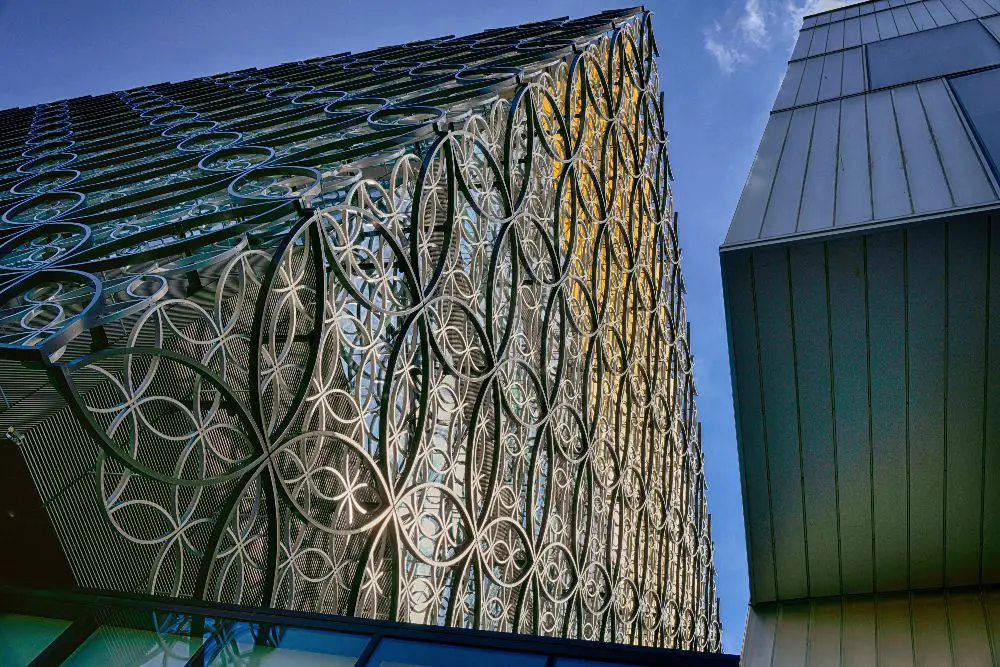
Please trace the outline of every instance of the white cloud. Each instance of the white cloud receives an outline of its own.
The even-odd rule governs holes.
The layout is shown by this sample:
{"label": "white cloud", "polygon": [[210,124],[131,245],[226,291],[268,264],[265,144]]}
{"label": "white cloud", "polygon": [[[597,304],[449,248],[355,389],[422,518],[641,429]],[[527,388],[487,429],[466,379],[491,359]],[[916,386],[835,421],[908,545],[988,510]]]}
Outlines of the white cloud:
{"label": "white cloud", "polygon": [[732,72],[737,64],[747,60],[747,56],[737,49],[717,41],[710,32],[706,32],[705,39],[705,47],[716,59],[720,67],[724,72],[728,73]]}
{"label": "white cloud", "polygon": [[773,43],[791,49],[795,35],[800,28],[803,16],[836,8],[852,3],[857,0],[731,0],[729,7],[704,33],[704,47],[716,60],[720,68],[727,73],[733,72],[739,65],[750,63],[757,52],[769,49]]}
{"label": "white cloud", "polygon": [[748,42],[757,45],[762,45],[766,42],[767,34],[767,28],[765,16],[761,9],[759,0],[746,0],[744,7],[744,12],[738,22],[738,29]]}
{"label": "white cloud", "polygon": [[786,10],[788,21],[790,26],[795,33],[800,29],[803,17],[809,15],[839,8],[850,4],[854,4],[858,0],[803,0],[787,0]]}

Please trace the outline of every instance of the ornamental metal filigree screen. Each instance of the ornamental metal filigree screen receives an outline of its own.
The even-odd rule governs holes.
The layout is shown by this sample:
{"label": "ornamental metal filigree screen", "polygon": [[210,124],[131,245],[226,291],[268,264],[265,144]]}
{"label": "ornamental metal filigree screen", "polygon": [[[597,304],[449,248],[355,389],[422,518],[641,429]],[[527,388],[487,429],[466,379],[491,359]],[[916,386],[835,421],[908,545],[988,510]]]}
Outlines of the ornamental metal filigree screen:
{"label": "ornamental metal filigree screen", "polygon": [[710,531],[654,43],[648,12],[626,10],[317,59],[1,113],[0,348],[4,410],[0,427],[20,445],[79,586],[427,623],[718,651],[720,636]]}

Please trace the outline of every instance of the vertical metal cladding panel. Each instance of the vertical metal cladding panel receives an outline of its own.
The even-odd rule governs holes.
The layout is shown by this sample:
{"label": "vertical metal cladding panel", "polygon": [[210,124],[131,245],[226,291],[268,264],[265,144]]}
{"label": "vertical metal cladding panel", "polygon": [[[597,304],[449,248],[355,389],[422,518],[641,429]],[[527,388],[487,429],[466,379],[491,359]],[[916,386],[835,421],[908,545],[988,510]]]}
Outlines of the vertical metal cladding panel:
{"label": "vertical metal cladding panel", "polygon": [[[979,583],[979,558],[981,550],[982,486],[984,444],[985,372],[987,349],[987,331],[988,263],[989,259],[987,223],[983,218],[949,225],[947,249],[948,329],[946,436],[949,444],[947,466],[945,586],[971,585]],[[1000,525],[994,524],[991,529],[1000,531]]]}
{"label": "vertical metal cladding panel", "polygon": [[944,475],[944,405],[946,332],[945,327],[945,229],[938,225],[925,225],[907,230],[907,338],[909,363],[909,428],[910,460],[919,463],[910,468],[910,585],[914,588],[934,588],[943,585]]}
{"label": "vertical metal cladding panel", "polygon": [[[983,481],[983,499],[982,504],[984,511],[980,531],[983,541],[981,560],[982,577],[984,581],[992,583],[1000,582],[1000,531],[994,529],[1000,522],[1000,446],[996,446],[1000,439],[1000,219],[992,215],[989,222],[989,250],[988,341],[986,402],[984,418],[986,436],[982,475]],[[1000,633],[1000,608],[998,606],[995,627]]]}
{"label": "vertical metal cladding panel", "polygon": [[751,598],[755,602],[775,599],[776,587],[773,554],[769,491],[767,487],[767,465],[763,429],[760,376],[752,258],[751,252],[724,256],[723,267],[733,344],[733,377],[737,380],[733,391],[740,406],[740,422],[737,426],[738,441],[744,484],[744,506],[748,527],[748,553],[750,562]]}
{"label": "vertical metal cladding panel", "polygon": [[963,591],[947,593],[948,614],[954,664],[959,665],[983,665],[996,664],[1000,656],[994,654],[990,644],[990,636],[985,616],[981,591]]}
{"label": "vertical metal cladding panel", "polygon": [[877,603],[877,615],[878,663],[879,667],[913,667],[914,663],[913,654],[913,643],[911,627],[911,617],[908,597],[895,597],[880,598]]}
{"label": "vertical metal cladding panel", "polygon": [[823,61],[823,68],[821,81],[816,100],[828,100],[836,98],[841,95],[844,71],[844,52],[838,52],[824,56]]}
{"label": "vertical metal cladding panel", "polygon": [[977,16],[962,0],[941,0],[955,19],[957,21],[973,20]]}
{"label": "vertical metal cladding panel", "polygon": [[907,7],[901,6],[892,10],[892,16],[897,30],[900,35],[909,34],[918,30],[918,29]]}
{"label": "vertical metal cladding panel", "polygon": [[830,24],[827,38],[826,51],[829,52],[844,48],[845,27],[844,22],[840,21]]}
{"label": "vertical metal cladding panel", "polygon": [[948,181],[949,188],[955,206],[962,207],[994,201],[997,195],[989,174],[988,168],[979,153],[963,123],[959,112],[950,95],[943,80],[932,80],[917,85],[921,102],[931,131],[935,140],[936,151]]}
{"label": "vertical metal cladding panel", "polygon": [[805,67],[795,101],[796,105],[808,104],[816,101],[819,91],[823,75],[825,58],[821,57],[808,59],[805,63]]}
{"label": "vertical metal cladding panel", "polygon": [[839,159],[837,182],[836,211],[836,225],[852,224],[872,220],[872,184],[869,163],[868,132],[862,130],[866,125],[866,101],[863,96],[841,100]]}
{"label": "vertical metal cladding panel", "polygon": [[841,593],[836,478],[836,452],[833,434],[833,409],[831,391],[830,341],[825,246],[820,242],[789,247],[789,259],[792,276],[792,304],[796,345],[797,391],[800,406],[808,406],[799,414],[803,461],[803,482],[807,491],[805,498],[806,537],[811,596],[835,595]]}
{"label": "vertical metal cladding panel", "polygon": [[780,509],[772,513],[777,596],[782,599],[805,597],[808,593],[803,516],[803,498],[800,444],[798,435],[795,352],[792,314],[790,308],[788,253],[785,247],[755,251],[753,260],[759,342],[759,352],[764,410],[764,423],[771,507]]}
{"label": "vertical metal cladding panel", "polygon": [[746,647],[741,664],[745,667],[789,667],[803,665],[810,667],[942,667],[948,665],[986,666],[999,664],[997,620],[1000,610],[1000,592],[996,589],[965,589],[957,591],[921,592],[837,598],[763,605],[752,611],[747,634]]}
{"label": "vertical metal cladding panel", "polygon": [[799,61],[790,64],[783,80],[774,104],[774,109],[781,109],[794,106],[795,102],[806,65],[806,61]]}
{"label": "vertical metal cladding panel", "polygon": [[868,127],[869,154],[872,176],[872,188],[875,220],[907,215],[912,212],[906,171],[901,150],[891,91],[883,91],[866,95]]}
{"label": "vertical metal cladding panel", "polygon": [[991,644],[993,647],[995,659],[1000,659],[1000,590],[996,589],[988,589],[983,591],[983,605],[987,620],[990,633]]}
{"label": "vertical metal cladding panel", "polygon": [[840,103],[835,101],[819,105],[816,109],[802,198],[796,228],[799,232],[833,227],[834,222],[834,214],[837,177],[837,157],[838,137],[840,129]]}
{"label": "vertical metal cladding panel", "polygon": [[907,511],[908,504],[907,475],[909,464],[907,448],[905,381],[907,363],[905,337],[900,333],[905,331],[905,273],[904,268],[905,240],[902,231],[868,237],[866,274],[870,317],[868,334],[869,339],[871,398],[873,514],[875,577],[875,590],[901,590],[907,587],[907,571],[901,566],[908,558]]}
{"label": "vertical metal cladding panel", "polygon": [[774,605],[765,605],[758,609],[753,607],[749,609],[742,653],[741,664],[747,667],[770,667],[774,662],[774,648],[778,623],[778,607]]}
{"label": "vertical metal cladding panel", "polygon": [[829,32],[829,25],[824,25],[813,29],[813,34],[808,54],[810,56],[820,55],[826,52],[827,48],[826,48]]}
{"label": "vertical metal cladding panel", "polygon": [[913,213],[921,213],[951,208],[952,200],[935,144],[926,119],[916,86],[904,86],[891,91],[905,169],[902,174],[906,177]]}
{"label": "vertical metal cladding panel", "polygon": [[915,23],[918,30],[926,30],[936,28],[937,24],[925,4],[921,3],[912,5],[908,7],[909,12]]}
{"label": "vertical metal cladding panel", "polygon": [[843,607],[842,665],[856,667],[876,667],[878,653],[876,617],[876,604],[874,599],[844,599]]}
{"label": "vertical metal cladding panel", "polygon": [[914,649],[918,667],[934,667],[951,664],[951,644],[948,617],[943,590],[934,592],[914,592],[911,597],[911,607]]}
{"label": "vertical metal cladding panel", "polygon": [[836,667],[840,666],[841,648],[842,607],[839,599],[816,600],[812,604],[809,644],[808,667]]}
{"label": "vertical metal cladding panel", "polygon": [[955,18],[942,2],[942,0],[929,0],[924,5],[938,27],[951,24],[956,22]]}
{"label": "vertical metal cladding panel", "polygon": [[800,205],[815,115],[815,105],[794,110],[766,211],[760,232],[760,237],[782,236],[795,232]]}
{"label": "vertical metal cladding panel", "polygon": [[793,112],[783,112],[772,115],[769,119],[727,236],[727,243],[737,243],[757,239],[766,209],[791,118]]}
{"label": "vertical metal cladding panel", "polygon": [[974,12],[976,16],[982,18],[995,14],[998,10],[989,4],[986,0],[963,0],[964,4],[970,8]]}
{"label": "vertical metal cladding panel", "polygon": [[844,48],[847,49],[857,46],[861,46],[861,18],[854,18],[844,21]]}
{"label": "vertical metal cladding panel", "polygon": [[883,11],[875,14],[879,33],[879,39],[882,40],[898,36],[899,34],[891,11]]}
{"label": "vertical metal cladding panel", "polygon": [[869,410],[868,354],[867,349],[864,238],[855,237],[828,242],[831,335],[834,380],[833,384],[839,503],[840,547],[843,593],[871,592],[873,581],[872,542],[872,491]]}
{"label": "vertical metal cladding panel", "polygon": [[799,34],[796,44],[791,55],[791,60],[796,60],[808,56],[811,44],[813,33],[813,29],[802,30]]}
{"label": "vertical metal cladding panel", "polygon": [[864,68],[863,49],[857,48],[848,50],[843,53],[843,68],[841,88],[841,94],[845,96],[863,92],[865,89],[865,77]]}
{"label": "vertical metal cladding panel", "polygon": [[862,45],[861,18],[853,18],[844,21],[844,48],[856,47]]}
{"label": "vertical metal cladding panel", "polygon": [[982,22],[985,27],[992,33],[994,37],[1000,39],[1000,16],[994,16],[984,19]]}
{"label": "vertical metal cladding panel", "polygon": [[807,659],[809,644],[810,622],[811,611],[809,602],[782,604],[778,616],[772,665],[804,665]]}
{"label": "vertical metal cladding panel", "polygon": [[861,39],[863,44],[868,44],[880,40],[880,36],[878,30],[878,24],[877,19],[874,14],[869,14],[861,17]]}

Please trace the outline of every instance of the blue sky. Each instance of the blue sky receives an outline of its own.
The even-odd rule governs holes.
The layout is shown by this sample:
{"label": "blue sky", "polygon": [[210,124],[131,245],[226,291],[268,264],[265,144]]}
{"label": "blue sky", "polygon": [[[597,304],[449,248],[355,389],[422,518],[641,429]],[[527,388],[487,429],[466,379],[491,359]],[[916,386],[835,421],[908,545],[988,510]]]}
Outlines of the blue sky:
{"label": "blue sky", "polygon": [[[778,87],[802,14],[849,4],[835,0],[648,0],[660,49],[661,84],[664,90],[685,273],[705,452],[727,652],[739,652],[748,598],[746,555],[718,253]],[[610,0],[506,0],[483,3],[464,0],[399,0],[345,1],[178,0],[171,3],[121,0],[53,1],[0,0],[0,62],[6,63],[0,93],[0,109],[257,66],[263,66],[345,51],[356,51],[448,34],[466,34],[489,28],[567,15],[580,16],[627,4]]]}

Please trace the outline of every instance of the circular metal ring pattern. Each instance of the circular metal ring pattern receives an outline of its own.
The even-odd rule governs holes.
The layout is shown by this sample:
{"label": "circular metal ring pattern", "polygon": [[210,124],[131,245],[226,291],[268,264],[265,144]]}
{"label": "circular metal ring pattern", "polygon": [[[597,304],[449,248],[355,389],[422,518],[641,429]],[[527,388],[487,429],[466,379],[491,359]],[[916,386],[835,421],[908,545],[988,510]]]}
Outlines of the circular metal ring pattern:
{"label": "circular metal ring pattern", "polygon": [[32,144],[25,144],[30,147],[23,151],[22,154],[25,158],[36,158],[66,151],[72,147],[75,142],[69,139],[59,138],[61,139],[48,140],[42,143]]}
{"label": "circular metal ring pattern", "polygon": [[67,169],[50,169],[31,176],[10,187],[11,194],[32,196],[58,189],[64,189],[81,176],[79,171]]}
{"label": "circular metal ring pattern", "polygon": [[347,92],[335,90],[312,90],[312,91],[300,94],[291,99],[293,104],[304,105],[314,105],[321,104],[325,105],[342,100],[347,96]]}
{"label": "circular metal ring pattern", "polygon": [[82,479],[48,508],[61,539],[81,543],[99,520],[103,543],[73,557],[83,586],[426,623],[717,651],[721,634],[692,371],[652,36],[646,11],[625,9],[581,20],[548,21],[468,37],[437,40],[3,112],[8,159],[0,164],[0,357],[45,369],[82,432],[68,433],[80,460],[59,461],[60,447],[25,436],[39,469]]}

